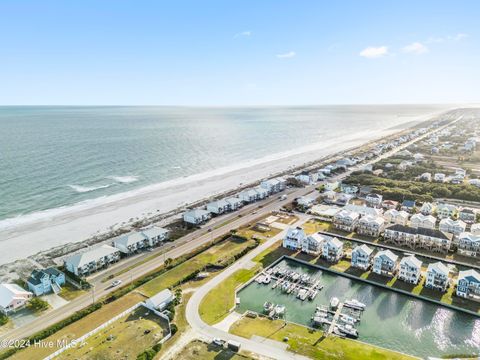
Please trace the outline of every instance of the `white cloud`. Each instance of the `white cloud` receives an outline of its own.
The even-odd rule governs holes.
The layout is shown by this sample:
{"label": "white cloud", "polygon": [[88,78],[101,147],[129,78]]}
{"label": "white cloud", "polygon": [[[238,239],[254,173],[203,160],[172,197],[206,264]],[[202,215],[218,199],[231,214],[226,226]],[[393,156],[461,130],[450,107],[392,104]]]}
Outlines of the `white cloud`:
{"label": "white cloud", "polygon": [[402,48],[403,52],[407,53],[411,53],[418,54],[426,53],[429,51],[427,47],[421,43],[419,42],[415,42],[413,43],[408,45]]}
{"label": "white cloud", "polygon": [[379,47],[368,47],[362,50],[359,54],[359,55],[363,57],[372,59],[375,58],[379,58],[384,56],[388,54],[388,47],[386,46],[381,46]]}
{"label": "white cloud", "polygon": [[464,33],[459,33],[453,36],[451,36],[447,37],[451,40],[456,41],[464,40],[463,39],[468,37],[468,35]]}
{"label": "white cloud", "polygon": [[279,54],[276,55],[277,58],[292,58],[296,56],[296,53],[294,51],[290,51],[290,52]]}
{"label": "white cloud", "polygon": [[450,35],[443,37],[430,37],[427,41],[427,43],[442,43],[448,41],[456,41],[454,42],[460,41],[468,37],[468,34],[462,33],[458,33],[454,35]]}
{"label": "white cloud", "polygon": [[236,34],[235,33],[234,38],[243,37],[250,37],[253,33],[254,32],[247,30],[249,31],[244,31]]}

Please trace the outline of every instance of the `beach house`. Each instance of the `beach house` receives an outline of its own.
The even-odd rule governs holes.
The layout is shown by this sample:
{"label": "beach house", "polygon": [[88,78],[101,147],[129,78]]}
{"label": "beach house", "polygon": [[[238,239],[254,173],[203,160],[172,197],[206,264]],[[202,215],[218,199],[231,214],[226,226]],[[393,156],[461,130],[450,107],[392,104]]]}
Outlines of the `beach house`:
{"label": "beach house", "polygon": [[306,239],[306,235],[304,231],[301,227],[298,227],[294,228],[289,228],[285,237],[283,240],[283,247],[288,249],[295,250],[300,250],[302,247],[302,242],[303,244],[305,237]]}
{"label": "beach house", "polygon": [[167,229],[156,226],[151,226],[142,230],[143,235],[146,237],[147,241],[149,247],[154,247],[167,240],[169,236],[169,230]]}
{"label": "beach house", "polygon": [[385,221],[383,217],[379,216],[374,216],[368,215],[362,217],[358,222],[356,229],[356,232],[359,234],[374,237],[378,237],[384,230],[385,225]]}
{"label": "beach house", "polygon": [[468,224],[473,224],[476,220],[476,213],[473,209],[467,208],[462,208],[459,212],[458,216],[460,220],[461,220]]}
{"label": "beach house", "polygon": [[324,185],[324,188],[327,192],[328,190],[335,191],[339,186],[339,182],[336,180],[327,180]]}
{"label": "beach house", "polygon": [[405,200],[402,202],[401,209],[401,210],[408,211],[406,212],[412,213],[416,206],[416,204],[415,200]]}
{"label": "beach house", "polygon": [[50,293],[59,293],[62,287],[65,283],[65,274],[62,272],[52,267],[48,268],[39,270],[34,270],[28,278],[26,282],[29,290],[36,296],[39,296]]}
{"label": "beach house", "polygon": [[271,194],[277,193],[285,189],[286,185],[286,180],[283,178],[278,177],[278,178],[269,179],[265,180],[260,183],[260,186],[265,189]]}
{"label": "beach house", "polygon": [[387,276],[394,276],[398,266],[397,260],[398,256],[393,253],[392,251],[388,250],[382,250],[375,255],[373,259],[373,272],[380,275]]}
{"label": "beach house", "polygon": [[363,270],[368,270],[368,269],[371,265],[373,257],[373,249],[364,244],[361,245],[357,246],[353,249],[351,257],[351,265],[354,267],[359,268]]}
{"label": "beach house", "polygon": [[417,258],[413,254],[402,258],[400,262],[399,269],[398,278],[403,281],[414,284],[418,284],[421,277],[421,272],[422,262]]}
{"label": "beach house", "polygon": [[116,262],[120,259],[120,250],[114,247],[105,244],[84,252],[67,257],[64,261],[64,265],[66,270],[78,276],[82,276],[106,267],[110,264]]}
{"label": "beach house", "polygon": [[374,207],[380,207],[382,203],[383,198],[382,195],[374,193],[371,193],[367,195],[365,199],[368,205]]}
{"label": "beach house", "polygon": [[339,238],[333,237],[326,237],[326,239],[323,243],[322,248],[322,252],[321,256],[329,262],[335,263],[339,261],[343,256],[343,242],[338,239]]}
{"label": "beach house", "polygon": [[323,235],[318,233],[314,233],[314,234],[304,237],[301,241],[302,241],[301,248],[302,252],[312,255],[319,256],[322,252],[323,243],[326,241],[327,237]]}
{"label": "beach house", "polygon": [[383,236],[386,242],[391,242],[397,245],[407,246],[413,249],[418,248],[424,248],[432,251],[447,252],[451,246],[452,235],[450,235],[435,229],[420,228],[415,228],[396,224],[386,228]]}
{"label": "beach house", "polygon": [[269,195],[269,191],[264,188],[260,186],[258,186],[253,189],[255,190],[257,194],[256,196],[256,200],[262,200],[268,197]]}
{"label": "beach house", "polygon": [[257,199],[258,193],[252,188],[248,189],[246,189],[241,191],[238,195],[238,198],[245,203],[251,203],[257,201]]}
{"label": "beach house", "polygon": [[435,210],[435,205],[429,202],[424,202],[421,208],[420,209],[420,213],[426,216],[428,215],[432,215]]}
{"label": "beach house", "polygon": [[419,213],[413,215],[410,220],[410,226],[414,228],[418,228],[435,229],[436,223],[436,219],[434,216],[430,215],[425,215],[421,213]]}
{"label": "beach house", "polygon": [[230,211],[230,205],[225,199],[221,199],[219,200],[218,200],[207,203],[206,208],[207,211],[216,215],[219,215],[227,212]]}
{"label": "beach house", "polygon": [[480,301],[480,274],[478,271],[471,269],[467,270],[461,271],[459,273],[456,291],[456,295],[462,297],[477,301]]}
{"label": "beach house", "polygon": [[149,246],[149,239],[141,232],[131,232],[127,234],[121,235],[113,239],[112,245],[119,250],[122,254],[126,255],[130,255],[142,250]]}
{"label": "beach house", "polygon": [[186,211],[183,215],[183,219],[185,223],[193,225],[199,225],[209,220],[211,215],[209,211],[202,209],[194,209]]}
{"label": "beach house", "polygon": [[29,300],[33,297],[32,293],[22,288],[16,284],[0,284],[0,312],[7,315],[21,308],[27,304]]}
{"label": "beach house", "polygon": [[449,284],[449,268],[444,264],[440,262],[436,262],[428,265],[425,286],[426,287],[445,292]]}
{"label": "beach house", "polygon": [[458,247],[458,252],[464,255],[473,256],[480,256],[480,234],[476,235],[470,232],[464,232],[459,235],[457,249]]}
{"label": "beach house", "polygon": [[229,210],[231,211],[235,211],[241,208],[243,205],[242,201],[237,197],[230,197],[225,199],[225,200],[229,205]]}
{"label": "beach house", "polygon": [[335,214],[333,222],[335,228],[348,232],[350,232],[354,231],[357,225],[358,221],[360,217],[359,213],[356,212],[343,209],[344,210],[342,210]]}
{"label": "beach house", "polygon": [[358,186],[357,186],[350,184],[341,183],[340,187],[340,191],[346,194],[348,194],[352,195],[356,194],[359,190]]}
{"label": "beach house", "polygon": [[438,204],[436,209],[437,217],[441,219],[447,218],[449,217],[453,217],[457,212],[458,211],[456,206],[449,204]]}
{"label": "beach house", "polygon": [[453,234],[454,235],[459,235],[463,232],[465,232],[466,227],[466,223],[461,220],[453,220],[450,218],[445,218],[440,221],[439,226],[439,230],[444,232]]}
{"label": "beach house", "polygon": [[394,209],[396,209],[398,205],[398,203],[397,201],[389,200],[384,200],[382,203],[382,207],[387,210]]}
{"label": "beach house", "polygon": [[405,211],[401,210],[402,211],[399,211],[395,209],[388,209],[384,214],[385,221],[392,224],[396,224],[405,225],[408,223],[409,215],[410,214]]}
{"label": "beach house", "polygon": [[297,206],[300,207],[305,210],[306,209],[310,208],[312,206],[316,203],[317,195],[313,194],[312,195],[308,195],[302,196],[296,199]]}
{"label": "beach house", "polygon": [[348,204],[343,208],[346,210],[356,212],[361,216],[365,216],[369,215],[374,216],[379,216],[383,214],[383,210],[378,208],[374,208],[366,206],[353,204]]}

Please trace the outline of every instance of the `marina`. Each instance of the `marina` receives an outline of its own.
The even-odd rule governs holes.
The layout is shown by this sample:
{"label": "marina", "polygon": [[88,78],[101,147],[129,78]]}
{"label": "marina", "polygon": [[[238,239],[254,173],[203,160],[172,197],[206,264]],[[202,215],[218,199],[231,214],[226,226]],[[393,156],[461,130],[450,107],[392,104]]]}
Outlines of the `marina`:
{"label": "marina", "polygon": [[[354,328],[357,332],[359,341],[421,357],[477,353],[480,346],[480,320],[471,316],[445,308],[439,308],[428,302],[413,298],[340,276],[286,258],[271,268],[281,268],[301,274],[305,274],[319,283],[322,289],[317,294],[313,301],[302,301],[297,298],[298,291],[294,294],[285,292],[279,284],[274,287],[276,281],[272,279],[269,285],[253,281],[236,293],[239,300],[237,311],[241,313],[251,311],[262,314],[264,303],[268,301],[282,304],[285,308],[284,320],[309,327],[321,329],[326,332],[331,331],[331,336],[355,337]],[[333,297],[338,299],[337,310],[343,304],[336,320],[337,328],[330,329],[335,312],[330,306]],[[319,324],[315,325],[315,317]],[[272,272],[271,277],[277,277]]]}

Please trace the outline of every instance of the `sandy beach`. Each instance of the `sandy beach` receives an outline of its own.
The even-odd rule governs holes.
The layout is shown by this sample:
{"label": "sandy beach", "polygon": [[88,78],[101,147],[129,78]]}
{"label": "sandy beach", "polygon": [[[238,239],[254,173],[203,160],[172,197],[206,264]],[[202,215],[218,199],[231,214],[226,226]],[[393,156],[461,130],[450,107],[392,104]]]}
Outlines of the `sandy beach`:
{"label": "sandy beach", "polygon": [[[141,219],[185,207],[189,204],[241,187],[259,180],[322,158],[326,156],[376,140],[400,131],[401,127],[371,130],[344,137],[341,143],[336,140],[326,140],[319,144],[233,166],[157,184],[132,191],[96,199],[65,208],[56,209],[23,217],[21,222],[3,223],[3,227],[0,231],[0,266],[65,244],[83,241],[93,236],[103,234]],[[402,129],[412,126],[412,121],[402,125]]]}

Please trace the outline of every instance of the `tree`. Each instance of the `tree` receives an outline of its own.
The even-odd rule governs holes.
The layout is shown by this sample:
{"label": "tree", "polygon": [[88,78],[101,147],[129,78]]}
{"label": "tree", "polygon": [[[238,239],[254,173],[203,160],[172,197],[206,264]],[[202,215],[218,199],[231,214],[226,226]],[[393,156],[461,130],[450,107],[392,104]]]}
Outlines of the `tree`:
{"label": "tree", "polygon": [[39,312],[48,309],[49,305],[46,301],[38,297],[35,297],[31,299],[28,304],[28,308],[35,312]]}

